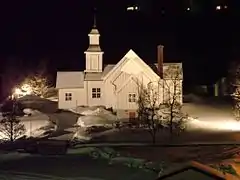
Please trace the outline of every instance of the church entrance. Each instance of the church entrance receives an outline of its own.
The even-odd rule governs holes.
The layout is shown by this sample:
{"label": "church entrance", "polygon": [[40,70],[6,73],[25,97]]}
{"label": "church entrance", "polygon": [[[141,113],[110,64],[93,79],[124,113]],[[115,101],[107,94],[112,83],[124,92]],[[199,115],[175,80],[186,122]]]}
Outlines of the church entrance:
{"label": "church entrance", "polygon": [[129,112],[129,122],[134,123],[136,120],[136,112],[132,111],[133,112]]}

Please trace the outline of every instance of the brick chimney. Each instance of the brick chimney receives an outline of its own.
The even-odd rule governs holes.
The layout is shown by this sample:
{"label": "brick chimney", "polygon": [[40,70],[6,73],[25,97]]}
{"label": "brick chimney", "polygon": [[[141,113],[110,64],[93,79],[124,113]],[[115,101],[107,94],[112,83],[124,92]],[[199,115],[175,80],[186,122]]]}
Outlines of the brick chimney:
{"label": "brick chimney", "polygon": [[157,61],[158,67],[157,65],[158,70],[158,74],[163,80],[163,50],[164,46],[162,45],[158,45],[157,50]]}

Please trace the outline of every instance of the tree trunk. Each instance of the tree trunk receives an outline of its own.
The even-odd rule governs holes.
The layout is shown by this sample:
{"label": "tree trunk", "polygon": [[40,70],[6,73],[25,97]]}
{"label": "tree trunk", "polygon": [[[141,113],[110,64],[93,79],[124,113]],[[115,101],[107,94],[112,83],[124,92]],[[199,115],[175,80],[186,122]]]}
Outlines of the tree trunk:
{"label": "tree trunk", "polygon": [[153,133],[152,136],[152,143],[155,144],[156,142],[156,133]]}
{"label": "tree trunk", "polygon": [[11,119],[10,122],[11,120],[10,126],[11,124],[10,131],[11,131],[10,134],[10,140],[12,143],[14,139],[13,138],[13,131],[14,133],[13,127],[13,123]]}

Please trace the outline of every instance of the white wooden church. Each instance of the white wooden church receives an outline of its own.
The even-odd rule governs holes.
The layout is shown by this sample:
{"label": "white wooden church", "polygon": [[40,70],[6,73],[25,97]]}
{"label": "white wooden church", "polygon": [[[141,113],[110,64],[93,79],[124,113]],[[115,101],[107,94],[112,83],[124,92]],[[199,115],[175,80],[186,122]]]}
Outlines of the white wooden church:
{"label": "white wooden church", "polygon": [[[136,83],[136,80],[144,85],[151,83],[155,83],[157,90],[163,93],[159,93],[159,100],[164,102],[164,94],[162,86],[156,85],[157,84],[162,81],[171,81],[171,77],[167,72],[168,67],[177,67],[181,76],[178,80],[179,82],[179,90],[182,92],[182,63],[163,63],[163,46],[158,46],[158,61],[153,65],[148,65],[131,49],[127,52],[117,64],[108,64],[104,66],[103,61],[103,56],[104,52],[101,50],[99,41],[100,35],[96,25],[94,26],[89,34],[89,47],[85,52],[85,71],[57,72],[56,87],[58,90],[58,103],[59,109],[64,109],[73,108],[79,106],[96,106],[100,105],[115,109],[119,118],[127,118],[136,116],[138,91],[139,89],[139,83]],[[182,104],[182,94],[178,100]]]}

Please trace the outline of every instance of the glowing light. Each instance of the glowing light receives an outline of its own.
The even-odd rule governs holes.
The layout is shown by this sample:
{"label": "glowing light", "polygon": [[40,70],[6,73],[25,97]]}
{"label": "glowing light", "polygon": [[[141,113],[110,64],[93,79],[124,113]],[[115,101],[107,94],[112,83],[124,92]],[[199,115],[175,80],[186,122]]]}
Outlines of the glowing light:
{"label": "glowing light", "polygon": [[20,95],[22,92],[20,88],[15,88],[14,94],[15,93],[16,95]]}
{"label": "glowing light", "polygon": [[217,7],[216,5],[216,10],[221,10],[221,6],[219,4]]}
{"label": "glowing light", "polygon": [[20,87],[22,88],[15,88],[12,96],[13,97],[19,98],[24,96],[32,94],[33,90],[32,92],[32,87],[30,85],[26,84],[25,84]]}
{"label": "glowing light", "polygon": [[30,95],[32,93],[32,89],[30,85],[26,84],[25,84],[23,85],[22,85],[21,89],[23,93],[23,94],[28,95]]}
{"label": "glowing light", "polygon": [[190,11],[191,10],[189,6],[187,9],[187,11]]}
{"label": "glowing light", "polygon": [[240,122],[233,120],[221,120],[217,121],[217,120],[206,121],[202,121],[197,119],[191,118],[188,119],[192,121],[191,122],[192,127],[202,129],[213,131],[240,131]]}
{"label": "glowing light", "polygon": [[226,9],[229,7],[226,5],[223,7]]}
{"label": "glowing light", "polygon": [[129,6],[128,8],[127,6],[127,11],[130,11],[139,10],[139,7],[137,6]]}

